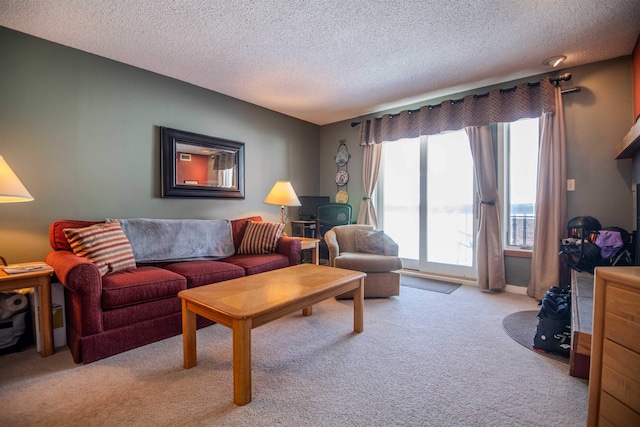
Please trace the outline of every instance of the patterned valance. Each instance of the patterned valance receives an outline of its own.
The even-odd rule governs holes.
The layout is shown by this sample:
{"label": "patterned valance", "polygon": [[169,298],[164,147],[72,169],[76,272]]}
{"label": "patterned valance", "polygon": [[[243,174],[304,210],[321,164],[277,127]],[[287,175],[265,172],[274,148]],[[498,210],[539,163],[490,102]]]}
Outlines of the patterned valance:
{"label": "patterned valance", "polygon": [[481,126],[504,122],[511,122],[524,118],[536,118],[547,112],[555,113],[554,83],[548,77],[537,83],[523,83],[509,89],[495,89],[481,95],[469,95],[459,100],[445,101],[438,105],[424,106],[417,110],[409,110],[375,119],[362,119],[360,123],[359,145],[379,144],[385,141],[393,141],[405,138],[412,138],[424,135],[433,135],[450,130],[459,130],[469,126]]}

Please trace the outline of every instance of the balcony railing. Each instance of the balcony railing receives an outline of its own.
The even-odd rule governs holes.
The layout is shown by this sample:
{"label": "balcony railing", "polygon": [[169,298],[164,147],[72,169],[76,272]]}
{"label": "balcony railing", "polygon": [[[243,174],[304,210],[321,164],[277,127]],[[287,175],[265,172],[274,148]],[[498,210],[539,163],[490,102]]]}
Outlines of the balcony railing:
{"label": "balcony railing", "polygon": [[509,244],[510,246],[529,247],[533,246],[535,223],[535,215],[510,215]]}

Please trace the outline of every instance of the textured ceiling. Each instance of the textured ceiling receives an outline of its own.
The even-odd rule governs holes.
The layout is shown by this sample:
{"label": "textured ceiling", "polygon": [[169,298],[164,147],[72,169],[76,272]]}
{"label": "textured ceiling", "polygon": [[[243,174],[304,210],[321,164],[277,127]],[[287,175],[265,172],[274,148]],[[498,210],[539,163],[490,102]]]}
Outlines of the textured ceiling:
{"label": "textured ceiling", "polygon": [[183,0],[0,0],[0,25],[68,46],[168,76],[320,125],[334,122],[458,92],[551,71],[551,67],[540,64],[546,57],[564,54],[568,59],[562,67],[569,67],[631,54],[640,32],[640,0],[424,0],[420,1],[332,0]]}

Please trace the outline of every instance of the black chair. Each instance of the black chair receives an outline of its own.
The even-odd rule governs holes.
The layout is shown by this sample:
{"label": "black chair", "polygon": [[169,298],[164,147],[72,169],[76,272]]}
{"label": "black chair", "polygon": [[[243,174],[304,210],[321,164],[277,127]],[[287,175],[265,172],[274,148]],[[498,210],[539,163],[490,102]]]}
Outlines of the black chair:
{"label": "black chair", "polygon": [[350,205],[341,203],[332,203],[318,206],[316,210],[316,237],[320,239],[319,250],[319,257],[328,260],[329,254],[327,246],[324,240],[324,236],[326,232],[335,226],[351,224],[352,208]]}

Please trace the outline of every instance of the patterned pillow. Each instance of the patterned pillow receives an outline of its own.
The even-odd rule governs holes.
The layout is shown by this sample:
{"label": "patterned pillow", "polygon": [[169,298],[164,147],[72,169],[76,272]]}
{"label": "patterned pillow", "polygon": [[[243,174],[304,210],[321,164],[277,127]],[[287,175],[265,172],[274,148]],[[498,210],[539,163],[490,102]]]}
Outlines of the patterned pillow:
{"label": "patterned pillow", "polygon": [[260,222],[250,221],[247,227],[241,243],[238,249],[238,254],[264,254],[273,253],[276,251],[278,239],[280,238],[284,225],[283,223],[267,222]]}
{"label": "patterned pillow", "polygon": [[120,225],[117,219],[109,222],[96,224],[88,227],[80,228],[71,228],[63,230],[72,249],[75,254],[85,258],[94,263],[99,270],[102,277],[107,273],[136,267],[134,256],[131,246]]}
{"label": "patterned pillow", "polygon": [[381,230],[374,230],[372,231],[359,229],[355,233],[355,241],[356,251],[360,252],[378,254],[384,254],[384,232]]}

